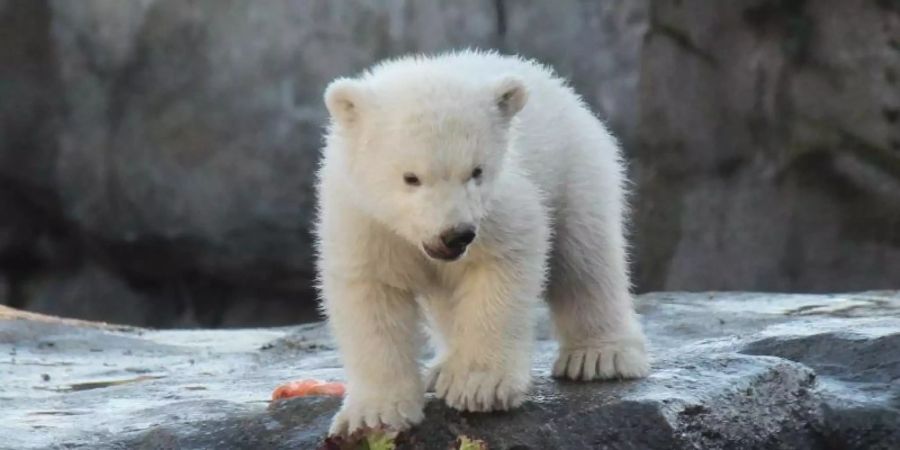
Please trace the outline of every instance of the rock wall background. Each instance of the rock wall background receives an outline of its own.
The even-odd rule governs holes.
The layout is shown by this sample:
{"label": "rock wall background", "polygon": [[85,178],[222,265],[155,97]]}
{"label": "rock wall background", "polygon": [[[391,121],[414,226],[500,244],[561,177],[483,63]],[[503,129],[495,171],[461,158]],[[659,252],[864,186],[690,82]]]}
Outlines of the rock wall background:
{"label": "rock wall background", "polygon": [[313,201],[311,186],[325,114],[320,99],[322,89],[334,76],[351,74],[386,56],[472,46],[519,53],[547,62],[567,77],[626,144],[636,184],[634,229],[637,289],[722,289],[805,291],[854,290],[897,287],[900,276],[900,14],[896,2],[853,0],[746,0],[713,4],[699,0],[509,1],[416,2],[405,0],[194,0],[0,0],[0,303],[65,316],[156,326],[224,326],[293,323],[314,318],[309,224]]}
{"label": "rock wall background", "polygon": [[747,0],[720,2],[670,0],[653,2],[640,67],[640,142],[632,147],[637,181],[636,225],[639,286],[655,289],[745,289],[785,291],[840,291],[900,286],[900,3],[893,1],[839,0]]}

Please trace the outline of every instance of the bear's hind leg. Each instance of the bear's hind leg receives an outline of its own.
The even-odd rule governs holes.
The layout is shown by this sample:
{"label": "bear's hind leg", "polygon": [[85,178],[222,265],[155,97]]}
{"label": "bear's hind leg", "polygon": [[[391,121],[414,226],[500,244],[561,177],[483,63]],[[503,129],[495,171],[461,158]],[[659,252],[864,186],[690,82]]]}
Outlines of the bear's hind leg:
{"label": "bear's hind leg", "polygon": [[553,376],[577,380],[585,380],[645,377],[649,371],[649,363],[645,348],[645,338],[633,309],[626,258],[626,246],[623,227],[623,194],[614,180],[586,172],[573,190],[583,198],[568,198],[563,208],[557,211],[553,252],[550,261],[550,281],[548,287],[548,299],[560,345],[559,355],[553,369]]}

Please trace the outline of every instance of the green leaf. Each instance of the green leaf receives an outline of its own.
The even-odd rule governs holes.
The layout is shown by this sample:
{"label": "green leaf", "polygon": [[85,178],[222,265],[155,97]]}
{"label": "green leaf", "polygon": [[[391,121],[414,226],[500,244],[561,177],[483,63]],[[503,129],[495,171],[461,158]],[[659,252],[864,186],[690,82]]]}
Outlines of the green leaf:
{"label": "green leaf", "polygon": [[458,437],[458,450],[489,450],[486,444],[483,440],[471,439],[464,435]]}
{"label": "green leaf", "polygon": [[379,432],[367,435],[365,439],[365,446],[362,448],[369,450],[396,450],[395,439],[398,433],[387,433]]}

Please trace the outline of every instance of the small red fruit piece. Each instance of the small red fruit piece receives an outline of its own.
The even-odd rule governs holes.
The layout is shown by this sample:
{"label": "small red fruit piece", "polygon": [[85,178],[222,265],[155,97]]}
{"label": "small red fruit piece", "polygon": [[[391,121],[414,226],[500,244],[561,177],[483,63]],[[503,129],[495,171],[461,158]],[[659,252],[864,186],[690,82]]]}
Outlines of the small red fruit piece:
{"label": "small red fruit piece", "polygon": [[315,396],[334,396],[341,397],[345,395],[345,387],[343,383],[337,382],[327,382],[311,379],[306,379],[286,383],[279,386],[275,389],[272,395],[272,400],[296,397]]}

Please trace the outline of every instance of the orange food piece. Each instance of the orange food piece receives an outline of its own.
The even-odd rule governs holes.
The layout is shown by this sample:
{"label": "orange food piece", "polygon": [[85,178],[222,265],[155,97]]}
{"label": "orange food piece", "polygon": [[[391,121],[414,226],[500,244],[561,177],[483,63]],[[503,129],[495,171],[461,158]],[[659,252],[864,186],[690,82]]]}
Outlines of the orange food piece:
{"label": "orange food piece", "polygon": [[311,396],[334,396],[341,397],[345,395],[345,384],[338,382],[328,382],[311,379],[304,379],[283,384],[277,387],[272,394],[272,400],[284,399],[285,398]]}

